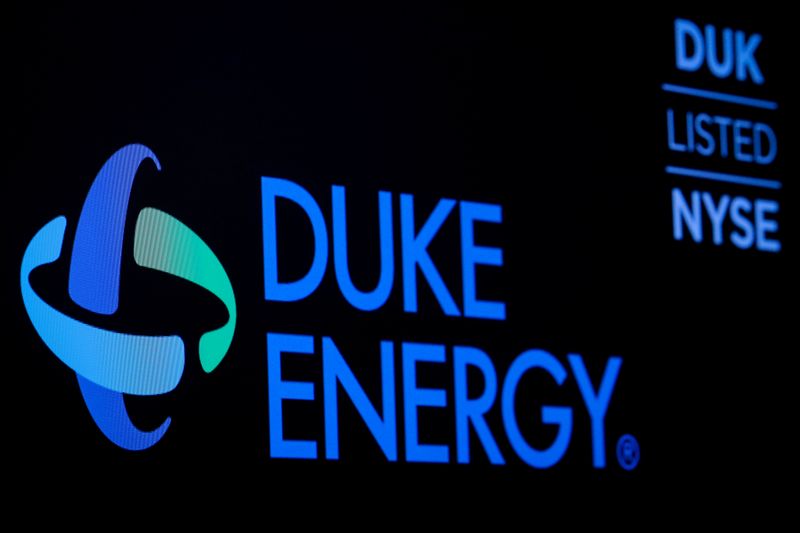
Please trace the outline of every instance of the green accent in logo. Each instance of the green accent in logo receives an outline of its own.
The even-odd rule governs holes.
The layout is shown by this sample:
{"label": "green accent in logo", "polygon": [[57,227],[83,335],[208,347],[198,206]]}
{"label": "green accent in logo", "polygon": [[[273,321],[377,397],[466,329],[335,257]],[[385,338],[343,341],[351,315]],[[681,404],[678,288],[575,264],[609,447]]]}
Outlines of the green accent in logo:
{"label": "green accent in logo", "polygon": [[202,368],[207,373],[213,371],[225,355],[232,341],[237,316],[233,290],[229,278],[217,257],[200,237],[180,221],[168,214],[153,208],[144,208],[139,214],[136,225],[134,245],[134,258],[138,265],[171,274],[201,286],[219,298],[226,307],[229,317],[226,323],[220,328],[207,332],[201,336],[199,346],[199,355]]}

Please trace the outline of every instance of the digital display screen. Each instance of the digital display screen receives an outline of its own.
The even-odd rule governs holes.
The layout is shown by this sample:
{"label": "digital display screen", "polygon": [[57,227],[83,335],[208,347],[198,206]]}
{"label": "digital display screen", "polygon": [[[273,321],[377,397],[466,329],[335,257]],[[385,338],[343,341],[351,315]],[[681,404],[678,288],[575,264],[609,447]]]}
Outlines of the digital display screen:
{"label": "digital display screen", "polygon": [[796,83],[788,15],[768,10],[583,14],[430,4],[414,7],[263,4],[247,9],[18,9],[12,17],[7,151],[4,158],[6,329],[7,455],[28,464],[93,466],[126,469],[155,465],[225,464],[277,483],[299,477],[321,483],[372,475],[384,485],[491,499],[566,493],[593,498],[646,493],[671,482],[701,493],[706,485],[691,480],[762,480],[782,469],[790,453],[793,307],[789,263],[796,245]]}

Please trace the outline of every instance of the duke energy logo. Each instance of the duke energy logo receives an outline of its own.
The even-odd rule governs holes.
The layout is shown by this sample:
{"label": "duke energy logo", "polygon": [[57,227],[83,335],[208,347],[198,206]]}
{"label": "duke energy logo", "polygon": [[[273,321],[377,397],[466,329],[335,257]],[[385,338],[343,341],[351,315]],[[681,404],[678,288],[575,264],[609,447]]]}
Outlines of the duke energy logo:
{"label": "duke energy logo", "polygon": [[[123,394],[146,396],[168,393],[178,385],[184,369],[184,345],[181,337],[135,335],[101,329],[71,318],[48,304],[32,289],[29,278],[35,268],[58,260],[61,254],[67,220],[61,215],[46,224],[31,240],[24,254],[21,269],[21,286],[24,305],[35,329],[49,349],[76,373],[79,386],[87,407],[100,430],[115,444],[128,450],[143,450],[157,443],[169,428],[169,417],[157,429],[148,432],[139,430],[131,420],[125,406]],[[69,273],[69,294],[73,301],[91,312],[106,315],[114,314],[118,307],[123,240],[130,191],[139,166],[149,158],[160,171],[160,164],[155,154],[145,146],[133,143],[118,150],[103,165],[89,191],[77,223]],[[177,276],[201,286],[219,298],[227,308],[229,319],[222,327],[205,333],[200,337],[199,354],[201,365],[206,373],[214,370],[226,354],[232,341],[236,320],[236,304],[230,280],[220,262],[204,241],[185,225],[170,215],[154,208],[143,208],[138,215],[134,238],[134,259],[138,265]]]}

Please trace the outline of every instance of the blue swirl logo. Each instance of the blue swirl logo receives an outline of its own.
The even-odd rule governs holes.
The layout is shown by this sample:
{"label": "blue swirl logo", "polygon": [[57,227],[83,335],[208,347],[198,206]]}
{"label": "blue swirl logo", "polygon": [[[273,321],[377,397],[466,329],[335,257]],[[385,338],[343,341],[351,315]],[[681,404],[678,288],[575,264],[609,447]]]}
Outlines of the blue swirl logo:
{"label": "blue swirl logo", "polygon": [[[23,256],[20,280],[24,306],[37,333],[52,352],[76,373],[79,387],[91,416],[101,431],[116,445],[129,450],[141,450],[151,447],[163,437],[172,420],[168,417],[153,431],[142,431],[133,424],[125,406],[124,395],[150,396],[168,393],[177,386],[183,373],[185,354],[183,339],[175,335],[159,336],[136,335],[101,329],[74,319],[49,305],[30,286],[30,273],[38,267],[56,261],[60,258],[67,222],[66,217],[60,216],[44,225],[31,240]],[[131,144],[120,149],[107,160],[97,175],[86,198],[76,227],[69,271],[69,295],[75,303],[92,312],[103,315],[113,315],[119,304],[120,272],[125,224],[131,188],[138,169],[145,160],[151,160],[160,172],[161,166],[155,154],[143,144]],[[232,341],[236,320],[236,304],[230,280],[215,254],[192,230],[170,215],[154,208],[143,208],[137,216],[134,239],[134,258],[137,265],[183,278],[206,289],[222,301],[228,312],[228,321],[221,327],[204,333],[200,339],[199,351],[201,366],[206,373],[213,371],[226,355]]]}

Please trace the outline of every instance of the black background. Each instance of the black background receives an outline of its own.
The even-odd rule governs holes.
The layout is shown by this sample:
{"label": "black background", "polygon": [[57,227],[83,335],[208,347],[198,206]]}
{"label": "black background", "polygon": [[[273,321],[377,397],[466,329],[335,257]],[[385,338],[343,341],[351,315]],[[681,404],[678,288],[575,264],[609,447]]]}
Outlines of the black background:
{"label": "black background", "polygon": [[[74,7],[14,11],[6,54],[9,75],[4,166],[5,299],[10,321],[4,366],[7,456],[31,465],[91,465],[122,469],[174,464],[215,466],[279,484],[298,478],[325,485],[361,480],[366,487],[496,499],[543,496],[618,499],[667,493],[678,501],[702,501],[708,490],[735,496],[771,492],[768,480],[786,471],[793,415],[790,258],[796,242],[795,82],[791,82],[790,41],[780,13],[546,13],[454,7],[431,2],[412,8],[263,4],[259,9],[99,9]],[[86,322],[122,331],[182,334],[187,344],[187,368],[178,389],[162,398],[129,398],[132,419],[146,430],[171,415],[172,425],[161,443],[142,453],[124,452],[102,437],[85,407],[73,375],[40,341],[21,304],[18,268],[26,245],[39,228],[59,214],[69,220],[61,260],[34,273],[33,286],[49,303]],[[526,348],[545,348],[566,364],[566,353],[581,353],[596,384],[610,354],[624,359],[606,421],[607,469],[592,469],[589,420],[571,373],[561,389],[533,375],[525,378],[517,404],[523,430],[534,445],[547,446],[554,433],[537,422],[539,404],[574,406],[574,432],[567,454],[555,468],[539,472],[518,461],[503,432],[498,399],[488,419],[508,465],[491,467],[473,434],[471,465],[455,465],[451,346],[474,345],[491,354],[501,380],[514,357]],[[373,313],[358,312],[341,297],[330,264],[320,289],[303,302],[264,302],[260,196],[260,176],[286,177],[311,190],[329,221],[331,184],[346,184],[353,276],[364,289],[377,279],[377,190],[394,192],[396,266],[394,290],[386,306]],[[331,335],[372,398],[379,398],[379,341],[397,342],[399,462],[388,463],[345,396],[340,396],[340,462],[270,460],[265,335],[268,331],[315,335],[316,356],[285,364],[287,376],[316,382],[317,402],[286,404],[287,437],[317,439],[324,455],[319,337]],[[442,197],[502,204],[504,223],[478,229],[478,241],[504,247],[505,267],[478,271],[479,296],[507,302],[507,322],[445,317],[424,281],[420,285],[420,312],[403,314],[398,221],[399,193],[414,193],[419,222]],[[687,102],[660,92],[666,81],[778,100],[779,112],[742,115],[769,120],[779,135],[779,157],[769,175],[786,183],[780,194],[666,176],[662,166],[683,162],[667,154],[665,108]],[[71,302],[66,291],[69,251],[83,200],[100,166],[115,150],[137,141],[156,152],[163,170],[144,164],[133,187],[123,259],[121,307],[114,317],[94,317]],[[214,298],[189,283],[137,268],[132,259],[132,223],[142,206],[158,207],[183,221],[212,247],[232,279],[240,316],[229,355],[215,372],[205,376],[197,361],[197,337],[225,320],[225,310]],[[782,253],[773,254],[673,241],[670,192],[674,187],[779,199]],[[675,70],[672,25],[675,16],[764,34],[758,58],[766,79],[764,87]],[[448,389],[448,409],[421,413],[422,441],[450,444],[451,465],[412,465],[404,462],[400,341],[445,343],[449,364],[420,366],[420,384]],[[310,259],[309,228],[296,211],[280,209],[281,276],[300,272]],[[460,308],[462,303],[457,218],[453,213],[432,246],[431,254]],[[624,432],[637,436],[642,461],[632,473],[620,468],[613,449]],[[736,115],[738,108],[704,102],[695,107]]]}

